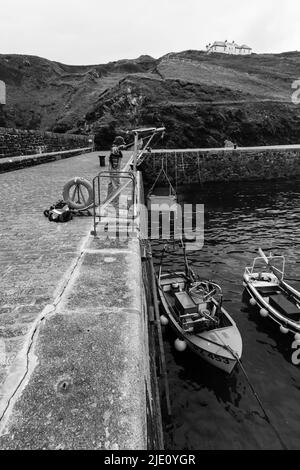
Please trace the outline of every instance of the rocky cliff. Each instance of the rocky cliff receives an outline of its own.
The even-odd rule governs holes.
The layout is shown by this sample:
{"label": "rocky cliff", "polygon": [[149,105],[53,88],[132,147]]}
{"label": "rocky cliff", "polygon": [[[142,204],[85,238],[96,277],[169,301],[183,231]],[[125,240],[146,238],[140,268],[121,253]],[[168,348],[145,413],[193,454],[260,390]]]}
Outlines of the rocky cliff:
{"label": "rocky cliff", "polygon": [[223,146],[225,138],[243,145],[254,145],[299,143],[300,105],[292,104],[292,83],[299,78],[300,64],[300,53],[294,52],[275,55],[255,55],[240,57],[217,54],[208,55],[200,51],[187,51],[180,53],[173,53],[156,60],[146,55],[134,60],[123,60],[102,65],[84,66],[70,66],[32,56],[0,55],[0,79],[5,81],[7,86],[7,105],[0,110],[0,123],[10,127],[77,133],[94,132],[98,142],[107,146],[113,135],[133,126],[163,124],[168,128],[163,146],[174,148]]}

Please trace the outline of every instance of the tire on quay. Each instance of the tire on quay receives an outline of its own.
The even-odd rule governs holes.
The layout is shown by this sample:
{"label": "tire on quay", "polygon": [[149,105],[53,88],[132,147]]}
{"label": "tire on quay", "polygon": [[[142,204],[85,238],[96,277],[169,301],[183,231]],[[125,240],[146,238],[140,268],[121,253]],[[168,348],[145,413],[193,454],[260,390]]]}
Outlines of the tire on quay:
{"label": "tire on quay", "polygon": [[71,209],[80,210],[87,208],[93,205],[94,201],[93,192],[93,188],[90,182],[82,177],[77,177],[67,182],[63,189],[63,199],[68,205]]}

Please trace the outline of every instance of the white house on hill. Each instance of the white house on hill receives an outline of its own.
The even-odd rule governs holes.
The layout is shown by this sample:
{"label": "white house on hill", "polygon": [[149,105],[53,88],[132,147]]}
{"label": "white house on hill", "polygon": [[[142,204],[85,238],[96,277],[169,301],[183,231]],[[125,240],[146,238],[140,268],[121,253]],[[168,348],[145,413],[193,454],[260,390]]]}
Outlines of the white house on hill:
{"label": "white house on hill", "polygon": [[252,48],[244,44],[241,46],[237,44],[233,41],[231,43],[227,41],[223,42],[219,41],[215,41],[213,44],[209,44],[206,46],[208,54],[213,53],[220,53],[236,55],[248,55],[252,53]]}

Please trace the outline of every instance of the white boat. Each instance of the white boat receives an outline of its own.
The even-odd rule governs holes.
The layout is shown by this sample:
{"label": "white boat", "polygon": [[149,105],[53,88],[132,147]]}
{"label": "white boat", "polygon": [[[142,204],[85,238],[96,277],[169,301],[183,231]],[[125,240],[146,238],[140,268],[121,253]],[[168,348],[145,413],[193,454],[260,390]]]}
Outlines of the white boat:
{"label": "white boat", "polygon": [[235,323],[222,305],[222,292],[220,286],[210,281],[202,281],[196,277],[192,271],[188,268],[186,273],[180,272],[167,273],[159,275],[158,283],[160,300],[165,313],[165,317],[178,337],[177,343],[179,351],[188,347],[208,363],[229,374],[230,375],[241,358],[243,348],[241,335]]}
{"label": "white boat", "polygon": [[280,327],[280,331],[284,334],[290,333],[294,335],[296,340],[300,340],[300,293],[284,280],[285,272],[285,256],[271,256],[267,257],[261,249],[259,249],[260,256],[254,259],[252,267],[246,267],[244,275],[244,284],[245,290],[249,297],[249,301],[250,305],[256,308],[262,317],[269,318]]}

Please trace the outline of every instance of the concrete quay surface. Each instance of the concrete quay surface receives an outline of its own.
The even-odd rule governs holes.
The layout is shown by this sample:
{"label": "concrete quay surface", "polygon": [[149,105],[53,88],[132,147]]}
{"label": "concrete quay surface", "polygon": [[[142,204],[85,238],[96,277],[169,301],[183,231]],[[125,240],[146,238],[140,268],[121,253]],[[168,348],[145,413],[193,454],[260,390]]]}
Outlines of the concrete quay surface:
{"label": "concrete quay surface", "polygon": [[[83,176],[90,180],[100,171],[97,152],[0,175],[1,189],[1,227],[0,264],[2,272],[0,294],[0,449],[104,449],[109,450],[126,449],[143,449],[147,448],[146,398],[145,389],[149,374],[147,362],[146,324],[143,312],[143,297],[141,289],[140,254],[137,238],[114,240],[104,236],[96,239],[90,236],[92,218],[78,217],[66,224],[50,223],[43,215],[43,211],[59,198],[64,184],[74,176]],[[124,164],[128,161],[130,153],[124,155]],[[103,196],[107,192],[104,185]]]}

